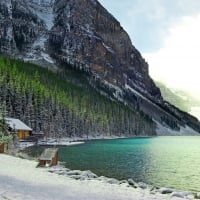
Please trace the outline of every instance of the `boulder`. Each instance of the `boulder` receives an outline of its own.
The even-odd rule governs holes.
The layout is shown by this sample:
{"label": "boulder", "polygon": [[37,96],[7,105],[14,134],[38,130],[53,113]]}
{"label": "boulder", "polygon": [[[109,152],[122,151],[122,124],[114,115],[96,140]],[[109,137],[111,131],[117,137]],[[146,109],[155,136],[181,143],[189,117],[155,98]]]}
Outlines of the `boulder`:
{"label": "boulder", "polygon": [[136,185],[140,188],[143,189],[147,189],[148,187],[148,185],[146,183],[140,182]]}
{"label": "boulder", "polygon": [[171,197],[176,197],[190,199],[192,198],[192,194],[189,192],[182,191],[182,192],[175,191],[171,193]]}
{"label": "boulder", "polygon": [[104,182],[111,184],[119,184],[119,180],[112,178],[106,178],[108,179]]}
{"label": "boulder", "polygon": [[97,180],[102,181],[104,181],[105,182],[108,178],[104,176],[101,176],[97,178]]}
{"label": "boulder", "polygon": [[80,174],[83,176],[87,178],[92,179],[99,177],[98,176],[89,170],[88,171],[84,171]]}
{"label": "boulder", "polygon": [[200,193],[199,191],[196,195],[196,199],[200,199]]}
{"label": "boulder", "polygon": [[68,172],[67,171],[67,175],[71,176],[74,175],[81,175],[82,173],[82,171],[78,170],[73,170]]}
{"label": "boulder", "polygon": [[78,180],[84,178],[80,175],[72,175],[68,177]]}
{"label": "boulder", "polygon": [[132,186],[136,185],[136,182],[132,179],[128,179],[128,184]]}
{"label": "boulder", "polygon": [[120,179],[119,184],[129,184],[127,180],[121,180]]}
{"label": "boulder", "polygon": [[168,188],[163,187],[164,188],[160,188],[158,191],[159,193],[164,194],[169,194],[174,192],[174,189],[170,188],[166,187]]}

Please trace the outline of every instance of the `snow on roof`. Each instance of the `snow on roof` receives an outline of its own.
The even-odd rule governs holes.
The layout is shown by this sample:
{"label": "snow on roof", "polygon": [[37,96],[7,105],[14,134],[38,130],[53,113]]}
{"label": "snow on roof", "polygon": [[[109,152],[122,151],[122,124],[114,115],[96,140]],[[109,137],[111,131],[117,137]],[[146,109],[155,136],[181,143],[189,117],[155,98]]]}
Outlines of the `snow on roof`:
{"label": "snow on roof", "polygon": [[47,150],[46,148],[40,157],[40,160],[48,160],[48,161],[53,159],[54,158],[56,153],[58,150],[57,148],[47,148]]}
{"label": "snow on roof", "polygon": [[17,130],[24,130],[31,131],[33,130],[21,121],[18,119],[10,118],[6,118],[6,121],[10,128]]}

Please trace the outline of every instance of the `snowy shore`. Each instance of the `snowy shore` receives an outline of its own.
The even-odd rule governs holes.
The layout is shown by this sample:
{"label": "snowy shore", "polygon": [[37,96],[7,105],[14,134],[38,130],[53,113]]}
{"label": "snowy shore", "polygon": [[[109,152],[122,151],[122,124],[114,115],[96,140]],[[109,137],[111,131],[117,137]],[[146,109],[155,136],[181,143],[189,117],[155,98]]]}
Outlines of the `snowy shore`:
{"label": "snowy shore", "polygon": [[[34,199],[43,200],[64,200],[68,199],[73,200],[138,200],[165,200],[169,199],[176,200],[181,199],[177,196],[183,197],[186,199],[193,199],[192,195],[175,192],[173,192],[170,194],[161,194],[164,189],[160,189],[156,192],[149,189],[150,188],[143,189],[139,187],[135,188],[130,184],[126,182],[122,183],[115,183],[114,179],[113,182],[105,181],[106,178],[100,178],[96,177],[84,179],[80,179],[76,180],[70,176],[69,178],[70,172],[73,176],[74,171],[68,172],[68,176],[63,175],[63,169],[58,168],[36,168],[38,162],[18,158],[3,154],[0,154],[0,200],[6,200],[4,199],[15,200],[36,200]],[[95,175],[89,172],[90,176],[95,176]],[[88,173],[85,173],[85,176],[89,177]],[[54,172],[50,173],[49,171]]]}
{"label": "snowy shore", "polygon": [[[88,136],[83,137],[74,137],[70,138],[66,137],[58,139],[50,138],[46,138],[38,141],[37,144],[37,145],[46,146],[71,146],[83,144],[87,141],[93,140],[114,139],[119,139],[126,138],[128,137],[111,136],[104,136],[106,137],[100,136],[96,136],[94,137],[90,136]],[[24,141],[19,143],[19,150],[22,150],[28,147],[36,145],[36,143],[34,142],[30,142]],[[148,136],[144,136],[142,137],[146,137]]]}
{"label": "snowy shore", "polygon": [[[154,137],[160,136],[199,136],[199,134],[187,126],[184,128],[182,127],[180,131],[175,131],[167,129],[169,128],[164,128],[159,124],[156,125],[158,126],[157,133],[159,135],[155,136],[150,136],[146,135],[129,137],[121,136],[101,136],[103,135],[97,136],[86,136],[86,135],[82,137],[73,137],[71,138],[65,137],[58,139],[51,138],[47,138],[41,139],[37,142],[37,145],[46,146],[71,146],[83,144],[87,141],[96,140],[105,140],[116,139],[135,138]],[[36,143],[34,142],[28,142],[24,141],[19,143],[19,149],[22,150],[30,146],[32,146],[36,145]],[[163,134],[163,133],[167,133],[164,135]]]}

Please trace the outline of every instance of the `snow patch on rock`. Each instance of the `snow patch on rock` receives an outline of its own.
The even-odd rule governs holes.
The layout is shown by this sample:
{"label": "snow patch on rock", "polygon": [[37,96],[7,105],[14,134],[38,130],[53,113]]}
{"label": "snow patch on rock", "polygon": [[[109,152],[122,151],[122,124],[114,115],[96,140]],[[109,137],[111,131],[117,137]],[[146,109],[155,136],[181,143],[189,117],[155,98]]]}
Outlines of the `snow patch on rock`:
{"label": "snow patch on rock", "polygon": [[108,46],[103,42],[102,45],[103,43],[103,45],[109,52],[114,53],[114,52],[112,48]]}
{"label": "snow patch on rock", "polygon": [[56,0],[32,0],[32,2],[30,2],[30,7],[32,12],[37,14],[37,15],[45,24],[48,30],[51,30],[52,26],[53,28],[54,20],[54,14],[53,9],[54,1]]}
{"label": "snow patch on rock", "polygon": [[45,60],[50,63],[53,64],[54,62],[52,58],[47,54],[43,52],[42,51],[41,55],[44,59]]}

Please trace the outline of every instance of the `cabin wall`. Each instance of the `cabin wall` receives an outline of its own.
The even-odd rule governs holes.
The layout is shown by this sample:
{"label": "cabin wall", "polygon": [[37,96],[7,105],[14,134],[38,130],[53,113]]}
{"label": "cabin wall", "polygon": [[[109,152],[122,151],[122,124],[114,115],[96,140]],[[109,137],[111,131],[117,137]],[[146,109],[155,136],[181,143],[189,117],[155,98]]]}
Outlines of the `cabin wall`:
{"label": "cabin wall", "polygon": [[31,131],[19,130],[17,130],[17,135],[19,139],[20,140],[24,140],[25,138],[30,136],[31,135]]}
{"label": "cabin wall", "polygon": [[0,144],[0,153],[4,153],[4,144],[2,144],[4,143]]}

